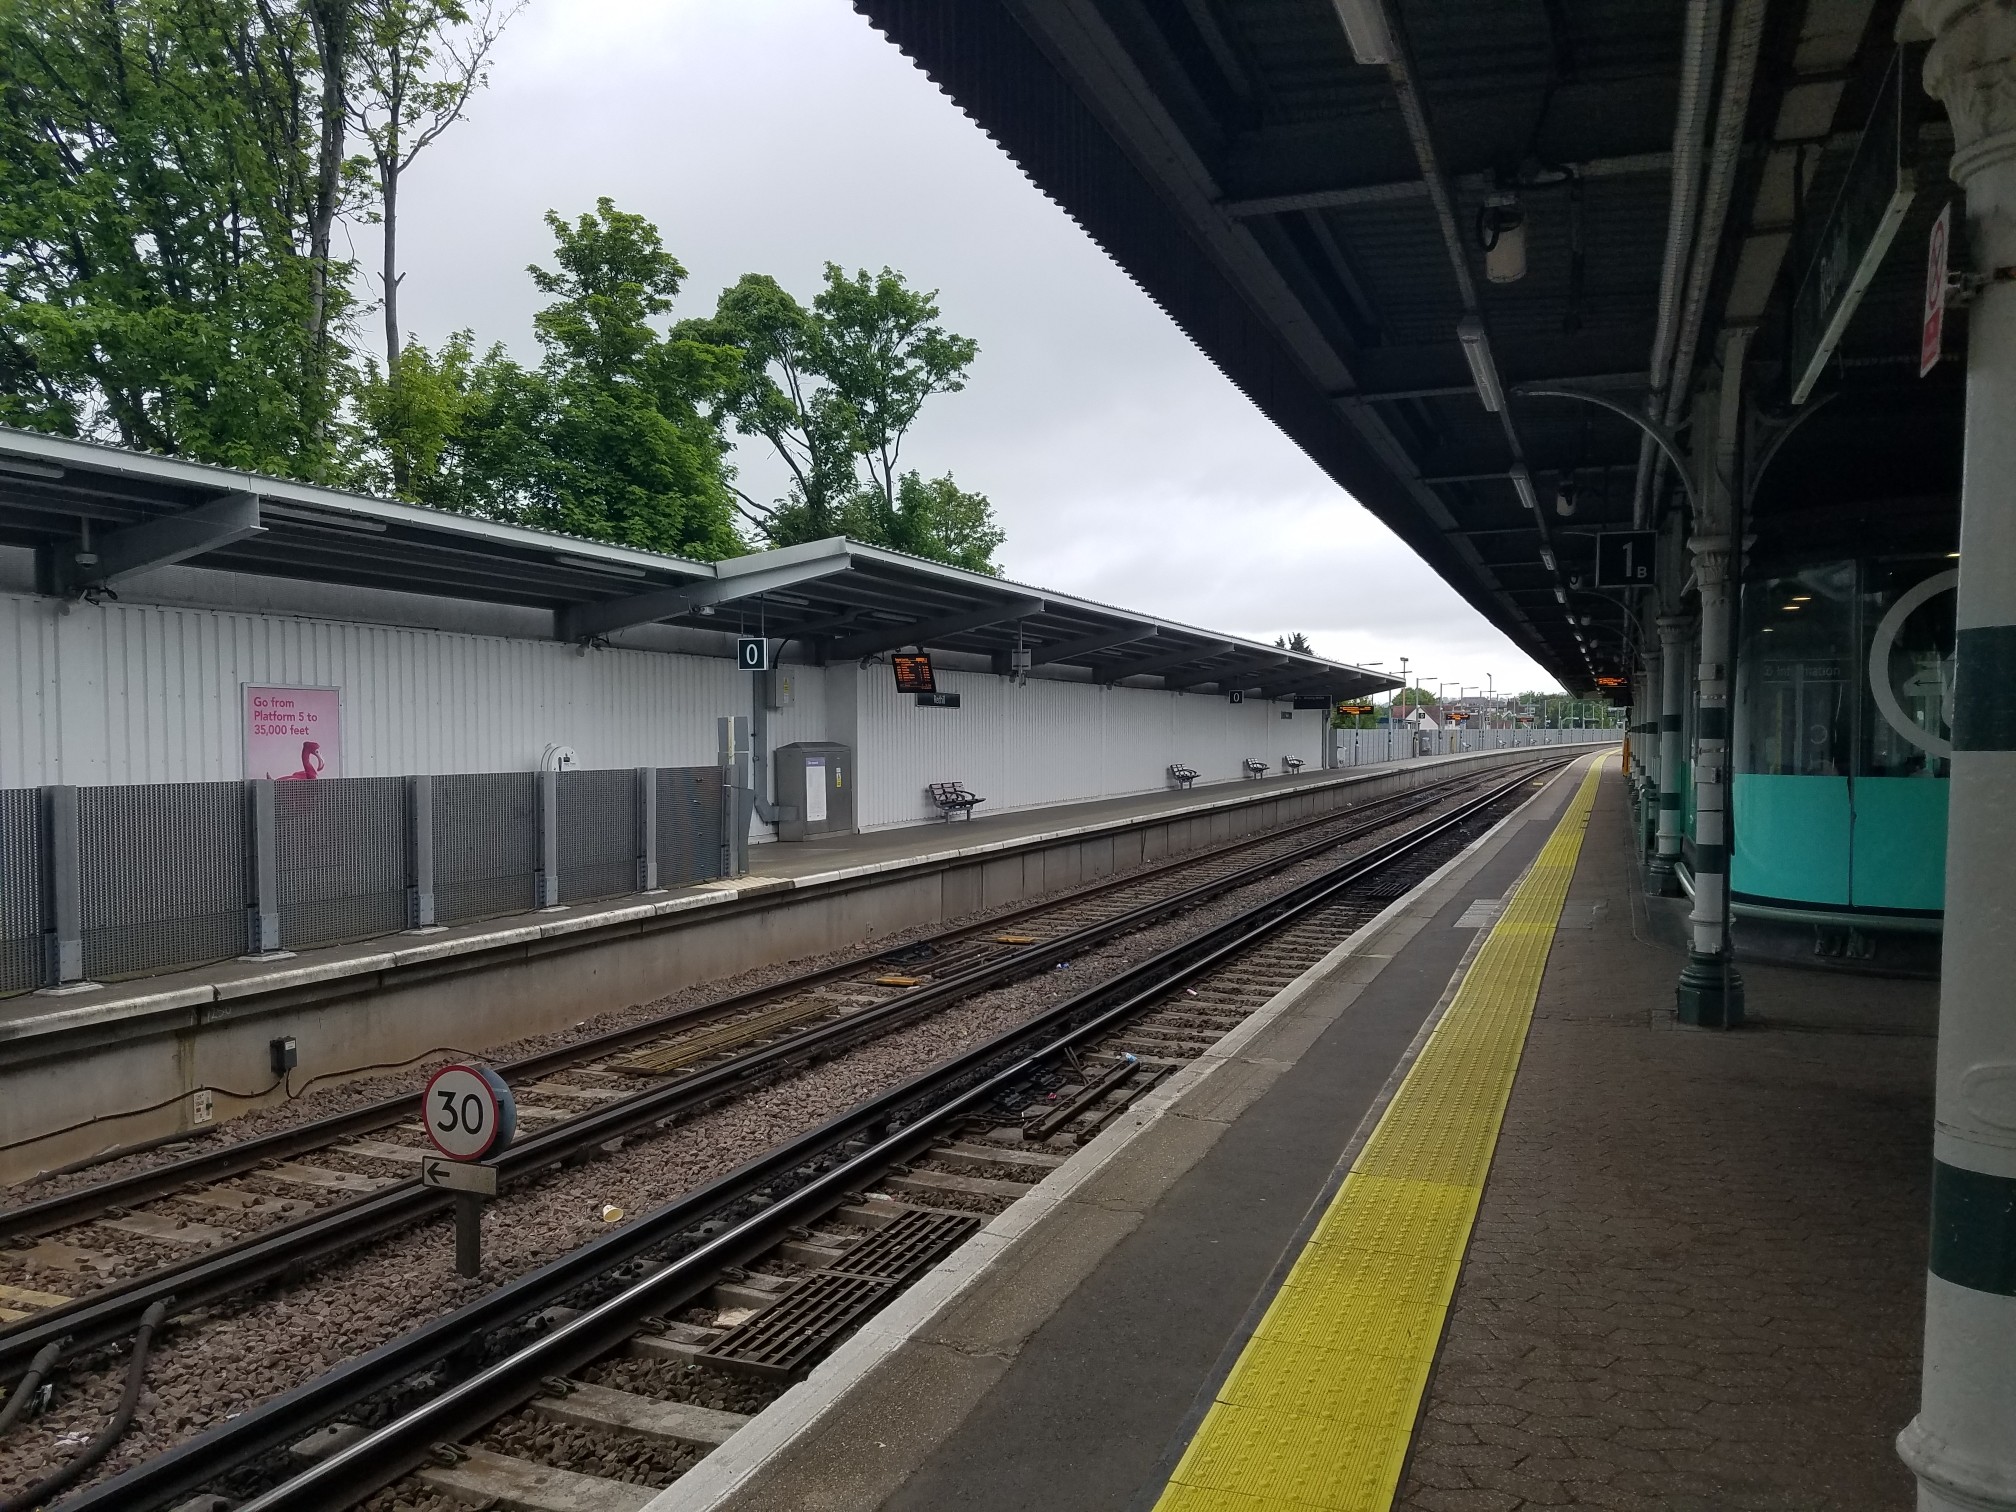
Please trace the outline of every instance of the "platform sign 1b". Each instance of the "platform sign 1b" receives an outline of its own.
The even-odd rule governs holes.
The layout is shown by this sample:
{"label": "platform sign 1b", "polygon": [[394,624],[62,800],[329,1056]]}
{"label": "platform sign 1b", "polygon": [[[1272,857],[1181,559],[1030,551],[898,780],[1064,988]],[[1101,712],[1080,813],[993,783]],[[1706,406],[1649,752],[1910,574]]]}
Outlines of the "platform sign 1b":
{"label": "platform sign 1b", "polygon": [[737,656],[739,669],[747,671],[770,671],[769,645],[766,637],[740,637],[737,642]]}
{"label": "platform sign 1b", "polygon": [[1652,531],[1610,531],[1597,534],[1595,584],[1599,587],[1643,587],[1652,584],[1657,533]]}
{"label": "platform sign 1b", "polygon": [[429,1080],[424,1094],[423,1123],[429,1139],[441,1153],[455,1160],[474,1161],[507,1147],[515,1131],[515,1102],[507,1084],[490,1068],[457,1063],[439,1068]]}

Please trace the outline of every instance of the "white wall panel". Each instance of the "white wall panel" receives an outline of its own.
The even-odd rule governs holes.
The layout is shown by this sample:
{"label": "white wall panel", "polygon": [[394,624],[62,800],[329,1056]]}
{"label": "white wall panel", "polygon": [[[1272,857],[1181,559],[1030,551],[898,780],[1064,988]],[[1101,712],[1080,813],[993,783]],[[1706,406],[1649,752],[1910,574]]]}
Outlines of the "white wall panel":
{"label": "white wall panel", "polygon": [[1235,706],[1221,695],[1186,694],[1034,679],[1022,686],[986,673],[938,672],[939,689],[961,694],[960,709],[917,708],[912,696],[898,693],[886,667],[860,673],[861,828],[879,828],[936,817],[923,792],[931,780],[957,781],[987,799],[983,814],[1165,789],[1167,765],[1178,760],[1198,768],[1204,782],[1237,780],[1246,756],[1266,761],[1277,770],[1284,754],[1298,755],[1312,768],[1320,764],[1323,714],[1313,710],[1283,721],[1279,706],[1254,701]]}
{"label": "white wall panel", "polygon": [[[342,688],[344,773],[359,776],[530,769],[548,742],[573,745],[585,767],[706,764],[715,759],[715,717],[747,710],[748,680],[723,659],[627,650],[577,651],[558,643],[224,611],[114,603],[62,613],[54,600],[0,594],[0,786],[200,781],[242,776],[242,685],[246,682]],[[811,717],[823,713],[815,678]]]}

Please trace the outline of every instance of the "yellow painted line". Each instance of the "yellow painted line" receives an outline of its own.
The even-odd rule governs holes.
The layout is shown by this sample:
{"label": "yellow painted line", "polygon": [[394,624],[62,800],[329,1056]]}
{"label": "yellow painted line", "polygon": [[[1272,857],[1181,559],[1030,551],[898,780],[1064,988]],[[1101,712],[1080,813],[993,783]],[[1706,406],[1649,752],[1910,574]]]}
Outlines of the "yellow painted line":
{"label": "yellow painted line", "polygon": [[1593,806],[1601,764],[1593,764],[1558,825],[1478,952],[1465,978],[1217,1395],[1156,1505],[1159,1512],[1387,1512],[1391,1505],[1507,1105],[1551,945]]}

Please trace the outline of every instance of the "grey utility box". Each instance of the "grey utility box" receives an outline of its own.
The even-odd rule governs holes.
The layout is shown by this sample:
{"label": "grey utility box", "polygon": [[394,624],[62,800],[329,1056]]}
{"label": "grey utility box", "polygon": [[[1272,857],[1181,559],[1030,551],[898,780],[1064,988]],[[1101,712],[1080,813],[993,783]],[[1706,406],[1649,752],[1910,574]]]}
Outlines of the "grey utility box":
{"label": "grey utility box", "polygon": [[773,763],[777,805],[796,812],[799,817],[781,822],[778,836],[785,842],[801,841],[813,836],[854,832],[854,777],[850,747],[837,743],[807,742],[784,745],[775,751]]}

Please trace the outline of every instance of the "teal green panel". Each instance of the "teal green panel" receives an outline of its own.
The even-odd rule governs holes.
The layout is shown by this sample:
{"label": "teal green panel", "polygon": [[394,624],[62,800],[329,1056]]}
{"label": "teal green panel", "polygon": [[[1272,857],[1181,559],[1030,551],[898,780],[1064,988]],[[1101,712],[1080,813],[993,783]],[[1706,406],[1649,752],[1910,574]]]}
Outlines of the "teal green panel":
{"label": "teal green panel", "polygon": [[1804,904],[1847,904],[1850,900],[1851,802],[1847,777],[1738,774],[1733,779],[1734,826],[1736,842],[1731,875],[1732,890],[1761,899]]}
{"label": "teal green panel", "polygon": [[1949,782],[1943,779],[1923,777],[1858,777],[1853,780],[1853,903],[1861,907],[1942,910]]}

